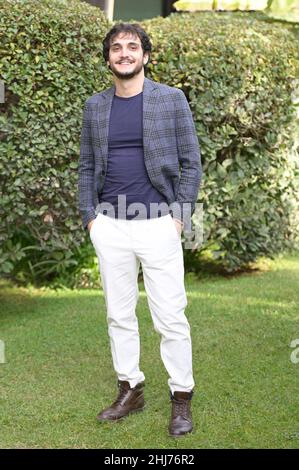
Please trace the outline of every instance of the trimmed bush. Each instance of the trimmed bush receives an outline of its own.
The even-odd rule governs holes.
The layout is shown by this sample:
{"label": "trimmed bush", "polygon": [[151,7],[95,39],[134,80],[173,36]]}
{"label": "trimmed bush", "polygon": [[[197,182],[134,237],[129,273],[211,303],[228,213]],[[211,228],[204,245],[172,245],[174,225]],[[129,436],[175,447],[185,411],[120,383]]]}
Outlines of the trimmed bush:
{"label": "trimmed bush", "polygon": [[99,9],[78,0],[26,0],[18,1],[0,0],[0,77],[5,83],[5,104],[0,105],[1,198],[0,271],[35,280],[42,280],[65,274],[67,270],[76,267],[81,245],[87,239],[82,230],[77,207],[77,173],[83,102],[91,95],[111,86],[111,78],[101,54],[102,46],[101,42],[109,27],[106,17]]}
{"label": "trimmed bush", "polygon": [[292,34],[281,25],[258,20],[252,15],[244,13],[196,13],[172,15],[162,21],[158,18],[143,22],[144,26],[154,39],[153,63],[149,71],[153,79],[182,89],[188,98],[195,120],[201,148],[204,174],[199,199],[204,205],[204,245],[191,257],[201,256],[208,248],[214,259],[228,271],[233,271],[245,266],[263,255],[271,257],[285,250],[294,248],[298,239],[298,207],[299,197],[297,176],[298,168],[298,140],[295,99],[298,87],[298,48]]}

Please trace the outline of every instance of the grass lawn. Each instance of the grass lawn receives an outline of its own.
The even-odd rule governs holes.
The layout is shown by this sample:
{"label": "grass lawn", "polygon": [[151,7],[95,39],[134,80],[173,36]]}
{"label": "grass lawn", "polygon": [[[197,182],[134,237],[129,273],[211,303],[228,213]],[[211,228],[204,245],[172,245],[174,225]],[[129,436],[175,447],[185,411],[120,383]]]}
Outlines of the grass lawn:
{"label": "grass lawn", "polygon": [[189,302],[186,312],[190,322],[193,342],[194,370],[196,385],[193,401],[194,432],[181,439],[170,438],[167,433],[170,409],[167,375],[160,358],[159,337],[153,328],[142,283],[137,311],[141,336],[141,367],[146,377],[145,396],[148,408],[142,413],[133,415],[118,423],[99,424],[94,417],[100,410],[110,404],[117,394],[116,377],[113,371],[106,325],[104,298],[100,290],[61,290],[17,288],[2,280],[0,296],[0,340],[5,342],[5,363],[0,365],[0,448],[154,448],[158,449],[229,448],[299,448],[299,364],[291,361],[291,341],[299,337],[299,252],[268,263],[268,268],[253,273],[227,277],[216,276],[197,279],[192,275],[185,276]]}

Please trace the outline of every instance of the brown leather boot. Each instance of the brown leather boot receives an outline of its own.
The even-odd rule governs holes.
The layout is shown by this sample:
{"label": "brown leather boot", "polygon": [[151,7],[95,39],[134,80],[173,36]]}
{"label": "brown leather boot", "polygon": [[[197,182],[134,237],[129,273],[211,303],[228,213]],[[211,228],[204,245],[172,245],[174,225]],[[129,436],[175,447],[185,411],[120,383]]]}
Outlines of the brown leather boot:
{"label": "brown leather boot", "polygon": [[189,392],[180,392],[176,391],[172,396],[171,392],[170,394],[172,405],[172,411],[171,418],[169,426],[169,432],[171,436],[178,437],[185,435],[187,433],[191,432],[193,428],[192,423],[191,406],[191,402],[193,391]]}
{"label": "brown leather boot", "polygon": [[116,421],[132,413],[144,410],[144,396],[143,392],[144,382],[137,384],[134,388],[130,388],[129,382],[125,381],[118,381],[119,393],[117,398],[111,406],[100,412],[97,418],[100,421]]}

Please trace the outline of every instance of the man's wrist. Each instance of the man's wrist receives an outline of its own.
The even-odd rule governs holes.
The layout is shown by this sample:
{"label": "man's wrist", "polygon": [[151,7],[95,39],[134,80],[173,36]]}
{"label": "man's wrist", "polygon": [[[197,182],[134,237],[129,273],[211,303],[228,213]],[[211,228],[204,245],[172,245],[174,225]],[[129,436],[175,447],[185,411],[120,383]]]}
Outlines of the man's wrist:
{"label": "man's wrist", "polygon": [[173,218],[173,220],[177,222],[183,227],[184,224],[182,220],[181,222],[181,220],[177,218]]}
{"label": "man's wrist", "polygon": [[88,222],[86,227],[89,232],[90,230],[90,229],[95,219],[95,218],[92,219],[88,221],[90,222]]}

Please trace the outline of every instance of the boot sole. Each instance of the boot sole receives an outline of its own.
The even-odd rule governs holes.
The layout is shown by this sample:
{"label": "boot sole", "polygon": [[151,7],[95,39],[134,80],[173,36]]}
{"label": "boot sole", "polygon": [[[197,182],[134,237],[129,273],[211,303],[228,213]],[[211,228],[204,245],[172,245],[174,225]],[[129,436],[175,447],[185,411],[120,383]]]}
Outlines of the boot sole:
{"label": "boot sole", "polygon": [[96,419],[100,422],[109,422],[111,423],[118,422],[125,419],[128,416],[132,414],[144,411],[144,410],[146,406],[142,407],[144,408],[141,408],[134,410],[131,411],[127,414],[119,418],[114,419],[106,418],[102,418],[96,417]]}
{"label": "boot sole", "polygon": [[192,430],[185,432],[187,433],[179,434],[173,434],[169,433],[169,436],[173,438],[182,438],[186,436],[187,434],[191,434],[193,431],[193,429],[190,429]]}

